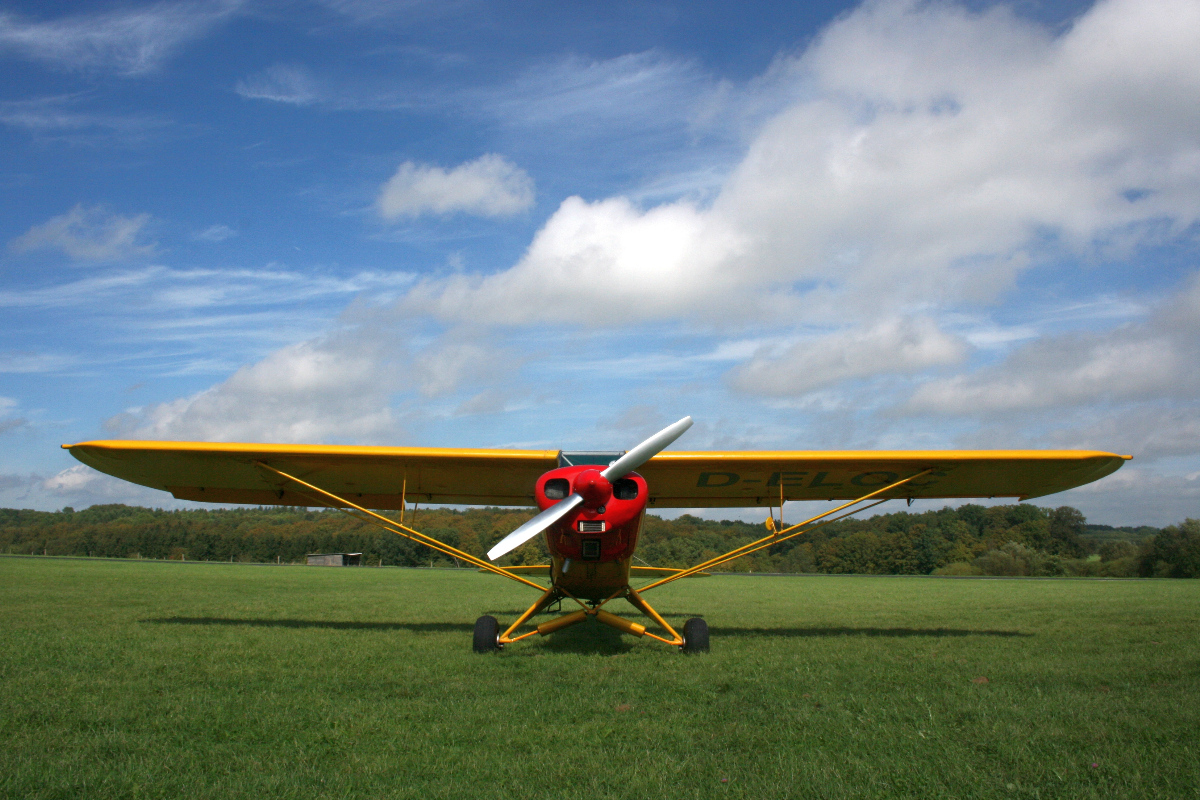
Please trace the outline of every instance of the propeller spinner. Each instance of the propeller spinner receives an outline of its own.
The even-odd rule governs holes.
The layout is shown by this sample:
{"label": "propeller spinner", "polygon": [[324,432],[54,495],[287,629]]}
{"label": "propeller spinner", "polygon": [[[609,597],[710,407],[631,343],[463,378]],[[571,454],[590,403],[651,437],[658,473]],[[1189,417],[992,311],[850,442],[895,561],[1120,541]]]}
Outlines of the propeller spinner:
{"label": "propeller spinner", "polygon": [[590,470],[579,475],[581,481],[576,483],[571,494],[545,510],[509,534],[488,551],[487,556],[493,561],[520,546],[564,517],[581,504],[611,494],[611,484],[639,467],[682,435],[693,423],[692,417],[687,416],[652,436],[629,451],[600,472]]}

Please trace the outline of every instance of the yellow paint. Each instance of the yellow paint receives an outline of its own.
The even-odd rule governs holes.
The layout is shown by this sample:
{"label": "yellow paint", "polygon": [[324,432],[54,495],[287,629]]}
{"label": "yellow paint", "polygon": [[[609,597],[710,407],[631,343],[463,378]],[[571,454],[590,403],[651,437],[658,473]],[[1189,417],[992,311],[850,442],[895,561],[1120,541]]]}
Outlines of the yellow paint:
{"label": "yellow paint", "polygon": [[588,615],[588,611],[580,610],[557,618],[541,624],[537,626],[537,633],[541,635],[545,635],[569,626],[583,621]]}
{"label": "yellow paint", "polygon": [[[540,475],[557,466],[557,451],[129,441],[96,441],[64,446],[80,461],[108,474],[190,500],[271,505],[304,505],[305,498],[253,466],[257,460],[301,477],[370,509],[400,509],[406,496],[417,502],[533,506],[533,486]],[[667,452],[658,454],[638,470],[650,485],[650,508],[771,506],[777,501],[851,499],[896,477],[932,467],[934,473],[919,485],[905,487],[888,496],[907,498],[1038,497],[1088,483],[1113,472],[1131,457],[1096,451],[1035,450],[990,451],[823,451]]]}
{"label": "yellow paint", "polygon": [[565,575],[562,571],[564,560],[554,555],[552,559],[553,579],[554,584],[570,595],[588,600],[601,600],[626,587],[629,581],[631,560],[626,559],[604,562],[595,562],[573,559]]}
{"label": "yellow paint", "polygon": [[646,633],[646,626],[636,623],[603,610],[597,610],[596,614],[597,620],[604,624],[626,633],[640,637]]}

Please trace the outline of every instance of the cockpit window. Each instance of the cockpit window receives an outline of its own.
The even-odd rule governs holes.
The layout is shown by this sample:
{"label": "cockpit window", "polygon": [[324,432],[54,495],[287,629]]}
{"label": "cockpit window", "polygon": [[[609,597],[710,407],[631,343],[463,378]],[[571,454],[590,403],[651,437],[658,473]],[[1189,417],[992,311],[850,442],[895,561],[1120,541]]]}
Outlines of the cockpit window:
{"label": "cockpit window", "polygon": [[558,458],[558,467],[590,465],[597,466],[607,466],[624,455],[626,451],[586,451],[568,452],[560,451]]}

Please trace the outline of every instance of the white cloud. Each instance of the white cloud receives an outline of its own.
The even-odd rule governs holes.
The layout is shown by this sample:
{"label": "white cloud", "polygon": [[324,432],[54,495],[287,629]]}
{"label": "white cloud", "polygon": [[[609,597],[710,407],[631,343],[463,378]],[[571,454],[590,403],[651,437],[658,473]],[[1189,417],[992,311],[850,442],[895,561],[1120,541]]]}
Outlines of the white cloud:
{"label": "white cloud", "polygon": [[82,14],[46,21],[33,21],[8,13],[0,13],[0,48],[66,68],[82,70],[105,69],[129,76],[140,75],[154,70],[182,44],[203,35],[213,27],[236,13],[242,4],[239,0],[217,0],[213,2],[162,2],[137,8],[125,8],[105,13]]}
{"label": "white cloud", "polygon": [[535,65],[498,91],[490,91],[475,101],[506,125],[516,128],[544,130],[551,128],[574,138],[599,130],[610,133],[670,127],[675,130],[685,128],[702,96],[711,89],[711,79],[692,61],[673,59],[655,51],[623,55],[603,60],[589,60],[573,57]]}
{"label": "white cloud", "polygon": [[529,209],[534,203],[534,183],[527,173],[498,154],[487,154],[449,170],[434,166],[405,162],[382,188],[377,203],[379,213],[386,219],[434,214],[442,215],[460,212],[489,217],[510,216]]}
{"label": "white cloud", "polygon": [[328,93],[325,88],[307,69],[298,65],[276,64],[261,72],[243,79],[236,84],[235,91],[240,95],[248,99],[259,99],[301,106],[314,104],[327,98]]}
{"label": "white cloud", "polygon": [[84,489],[102,480],[104,476],[96,470],[81,464],[63,470],[47,479],[43,483],[44,488],[57,493],[74,492]]}
{"label": "white cloud", "polygon": [[[764,126],[709,209],[680,201],[639,210],[620,198],[588,203],[572,197],[552,216],[519,263],[498,276],[454,276],[418,287],[414,294],[444,316],[465,308],[495,322],[711,319],[714,307],[736,311],[770,295],[775,308],[829,321],[908,313],[913,304],[949,305],[992,300],[1010,290],[1017,274],[1064,249],[1105,256],[1115,241],[1125,248],[1182,235],[1200,219],[1200,106],[1183,98],[1200,96],[1200,50],[1181,43],[1200,40],[1198,6],[1184,0],[1113,0],[1099,3],[1059,37],[998,7],[980,14],[945,4],[872,1],[832,25],[805,53],[780,72],[779,89],[802,97]],[[633,240],[652,248],[653,256],[632,253]],[[794,293],[806,298],[805,306],[781,302]]]}
{"label": "white cloud", "polygon": [[[28,374],[57,372],[76,363],[76,358],[59,354],[32,352],[0,352],[0,373],[17,374]],[[4,404],[5,398],[0,398],[0,413],[5,412]]]}
{"label": "white cloud", "polygon": [[912,374],[934,367],[956,364],[966,356],[967,346],[960,338],[941,332],[930,319],[888,319],[869,327],[837,332],[796,342],[781,353],[769,349],[759,352],[748,362],[732,370],[728,378],[733,387],[744,393],[765,396],[794,396],[844,381],[884,374]]}
{"label": "white cloud", "polygon": [[1166,458],[1186,457],[1200,455],[1200,408],[1194,406],[1168,409],[1142,404],[1116,412],[1108,412],[1092,423],[1075,428],[1055,431],[1049,439],[1064,447],[1110,450],[1135,455],[1140,465]]}
{"label": "white cloud", "polygon": [[390,295],[413,282],[411,273],[362,272],[346,276],[298,272],[271,265],[262,269],[176,269],[160,266],[106,273],[46,287],[0,290],[0,308],[94,308],[97,300],[147,304],[173,313],[201,308],[227,308],[237,306],[257,306],[292,305],[321,298],[346,298],[365,293]]}
{"label": "white cloud", "polygon": [[489,346],[475,342],[447,342],[436,345],[420,354],[413,363],[412,371],[418,390],[423,397],[430,398],[447,395],[455,391],[464,384],[501,379],[515,370],[517,365],[513,359]]}
{"label": "white cloud", "polygon": [[613,325],[656,318],[685,316],[719,298],[727,304],[729,293],[753,277],[728,269],[727,259],[737,250],[737,238],[688,203],[663,205],[643,212],[621,197],[590,204],[575,196],[566,200],[537,235],[523,258],[512,269],[490,276],[457,275],[420,284],[409,294],[405,305],[448,320],[468,319],[474,322],[513,325],[540,322],[592,325]]}
{"label": "white cloud", "polygon": [[1001,367],[926,383],[915,392],[909,407],[922,412],[974,415],[982,413],[1083,405],[1106,399],[1143,399],[1195,389],[1197,383],[1187,375],[1186,365],[1195,362],[1184,356],[1169,338],[1147,335],[1145,331],[1120,330],[1112,333],[1068,335],[1043,339],[1019,349]]}
{"label": "white cloud", "polygon": [[38,506],[66,504],[76,508],[85,508],[95,504],[119,503],[149,507],[187,508],[192,504],[175,500],[164,492],[130,483],[99,472],[82,463],[62,470],[48,478],[30,476],[23,481],[23,486],[11,487],[26,489],[20,498],[27,503],[30,498]]}
{"label": "white cloud", "polygon": [[207,228],[194,234],[193,238],[197,240],[218,243],[237,236],[237,231],[229,226],[222,224],[215,224]]}
{"label": "white cloud", "polygon": [[304,442],[377,439],[395,435],[396,425],[389,407],[389,397],[399,386],[392,362],[393,354],[371,336],[349,332],[286,347],[251,365],[241,368],[224,382],[192,396],[137,409],[109,420],[106,427],[120,435],[139,439]]}
{"label": "white cloud", "polygon": [[[128,411],[106,421],[107,429],[125,438],[164,440],[314,442],[345,441],[372,443],[393,442],[404,434],[392,406],[398,393],[413,392],[425,399],[438,398],[483,385],[494,391],[517,366],[515,360],[485,343],[459,337],[451,341],[438,340],[414,353],[399,333],[370,324],[286,346],[239,370],[223,382],[197,394]],[[487,402],[464,403],[465,412],[477,413]]]}
{"label": "white cloud", "polygon": [[0,123],[25,131],[38,138],[92,144],[115,144],[130,145],[142,142],[155,133],[169,127],[172,123],[164,118],[143,114],[115,114],[108,111],[98,112],[84,108],[84,97],[80,95],[59,95],[32,99],[0,102]]}
{"label": "white cloud", "polygon": [[36,226],[10,242],[9,247],[18,253],[41,249],[59,249],[75,261],[119,261],[153,254],[156,246],[139,241],[143,230],[150,220],[150,215],[144,213],[129,217],[110,213],[99,207],[86,208],[78,204],[69,212]]}
{"label": "white cloud", "polygon": [[1073,333],[1045,337],[1017,348],[1003,363],[969,374],[931,381],[918,388],[908,404],[911,411],[972,416],[982,414],[1078,406],[1104,401],[1133,401],[1176,398],[1186,400],[1200,396],[1200,373],[1194,367],[1200,360],[1200,274],[1196,274],[1177,295],[1154,312],[1146,322],[1124,325],[1110,331]]}

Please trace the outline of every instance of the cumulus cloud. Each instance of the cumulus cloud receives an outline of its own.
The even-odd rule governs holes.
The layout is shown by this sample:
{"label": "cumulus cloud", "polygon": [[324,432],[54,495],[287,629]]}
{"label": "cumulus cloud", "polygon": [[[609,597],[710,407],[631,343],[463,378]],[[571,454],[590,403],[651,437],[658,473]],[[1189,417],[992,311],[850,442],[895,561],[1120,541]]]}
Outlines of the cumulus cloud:
{"label": "cumulus cloud", "polygon": [[962,339],[942,332],[929,318],[886,320],[869,327],[837,332],[796,342],[781,353],[764,350],[730,372],[729,381],[734,388],[744,393],[767,396],[793,396],[844,381],[886,374],[913,374],[934,367],[955,364],[964,359],[968,348]]}
{"label": "cumulus cloud", "polygon": [[392,406],[396,394],[412,390],[425,399],[440,398],[464,389],[501,380],[516,366],[509,356],[482,343],[467,340],[437,341],[414,353],[400,335],[373,326],[351,328],[284,347],[240,369],[223,382],[194,395],[130,410],[109,419],[104,425],[111,432],[124,438],[163,440],[309,442],[346,441],[376,443],[393,441],[404,435]]}
{"label": "cumulus cloud", "polygon": [[295,105],[309,105],[321,101],[327,94],[324,87],[303,66],[283,64],[276,64],[261,72],[243,79],[236,84],[235,91],[243,97],[250,99],[259,99]]}
{"label": "cumulus cloud", "polygon": [[1045,238],[1082,251],[1114,233],[1169,218],[1177,232],[1194,222],[1200,209],[1200,149],[1194,139],[1200,112],[1177,109],[1183,87],[1200,90],[1200,54],[1177,45],[1181,28],[1200,36],[1200,17],[1192,2],[1101,2],[1060,38],[997,7],[980,15],[948,5],[901,2],[873,2],[831,27],[798,63],[817,95],[776,117],[760,134],[714,207],[756,233],[757,259],[766,274],[827,281],[877,296],[876,286],[896,295],[984,301],[1007,289]]}
{"label": "cumulus cloud", "polygon": [[501,156],[494,154],[485,155],[449,170],[434,166],[405,162],[382,188],[377,201],[378,212],[386,219],[434,214],[443,215],[459,212],[489,217],[510,216],[529,209],[534,203],[534,183],[527,173]]}
{"label": "cumulus cloud", "polygon": [[395,433],[395,423],[389,405],[389,397],[398,388],[391,354],[382,342],[364,334],[348,333],[304,342],[278,350],[258,362],[241,368],[223,383],[191,396],[134,410],[110,419],[105,426],[113,432],[133,439],[310,442],[385,438]]}
{"label": "cumulus cloud", "polygon": [[77,204],[70,212],[36,226],[10,242],[9,248],[17,252],[45,249],[60,250],[76,261],[116,261],[153,254],[156,246],[139,241],[151,215],[145,213],[132,216],[112,214],[97,206],[88,208]]}
{"label": "cumulus cloud", "polygon": [[450,394],[466,383],[500,379],[516,369],[517,364],[511,357],[479,342],[447,342],[437,344],[423,352],[414,360],[412,371],[418,390],[423,397],[432,398]]}
{"label": "cumulus cloud", "polygon": [[123,8],[105,13],[81,14],[44,21],[29,20],[10,13],[0,13],[0,48],[68,69],[83,70],[109,70],[128,76],[140,75],[154,70],[185,42],[199,37],[237,12],[242,3],[238,0],[217,0],[213,2],[162,2],[137,8]]}
{"label": "cumulus cloud", "polygon": [[[1200,37],[1200,8],[1187,0],[1114,0],[1099,3],[1060,36],[997,7],[981,13],[946,4],[880,0],[867,3],[832,25],[805,53],[777,69],[776,90],[801,97],[764,125],[710,207],[674,202],[642,209],[619,197],[591,203],[572,197],[549,219],[524,258],[506,272],[486,277],[454,276],[419,287],[414,295],[443,315],[468,307],[495,321],[564,321],[590,290],[592,318],[619,323],[707,316],[716,308],[750,308],[752,298],[800,296],[808,316],[872,318],[917,303],[955,304],[995,300],[1032,264],[1064,252],[1091,254],[1181,235],[1200,218],[1200,106],[1185,99],[1200,95]],[[650,243],[654,255],[638,256],[630,251],[631,241]]]}
{"label": "cumulus cloud", "polygon": [[47,479],[43,483],[44,488],[57,493],[72,493],[93,485],[102,480],[104,476],[96,470],[81,464],[63,470]]}
{"label": "cumulus cloud", "polygon": [[66,504],[76,508],[82,508],[96,504],[119,503],[149,507],[186,507],[184,503],[176,501],[164,492],[133,484],[99,472],[82,463],[62,470],[46,479],[31,475],[25,486],[25,496],[39,499],[38,505],[45,505],[49,502]]}
{"label": "cumulus cloud", "polygon": [[1200,363],[1200,274],[1196,274],[1179,293],[1156,310],[1145,322],[1125,325],[1110,331],[1072,333],[1044,337],[1016,349],[1004,362],[976,372],[928,382],[917,389],[908,404],[911,411],[945,414],[971,415],[1085,405],[1103,400],[1120,402],[1173,398],[1186,401],[1200,395],[1200,375],[1193,365]]}
{"label": "cumulus cloud", "polygon": [[481,323],[513,325],[535,322],[611,325],[656,318],[685,316],[698,306],[708,304],[723,291],[744,285],[744,274],[727,269],[726,259],[737,252],[737,236],[688,203],[663,205],[644,212],[622,197],[591,203],[576,197],[568,198],[537,235],[522,259],[512,269],[489,276],[459,275],[418,285],[408,296],[405,307],[420,309],[450,321],[465,318]]}

